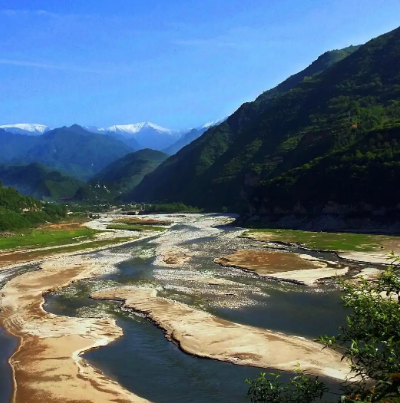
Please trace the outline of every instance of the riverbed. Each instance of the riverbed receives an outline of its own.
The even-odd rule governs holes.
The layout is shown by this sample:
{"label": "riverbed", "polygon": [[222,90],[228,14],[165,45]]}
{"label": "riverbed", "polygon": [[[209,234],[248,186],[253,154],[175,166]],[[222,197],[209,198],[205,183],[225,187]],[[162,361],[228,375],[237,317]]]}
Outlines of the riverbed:
{"label": "riverbed", "polygon": [[[200,358],[185,353],[175,344],[165,338],[162,330],[142,315],[133,313],[130,309],[121,309],[121,303],[94,300],[89,297],[96,292],[111,288],[128,287],[137,287],[156,290],[159,296],[211,314],[218,318],[244,325],[312,339],[321,334],[334,334],[347,316],[340,303],[339,293],[332,282],[327,282],[317,287],[308,287],[261,277],[238,268],[221,266],[214,263],[215,258],[239,250],[265,250],[266,246],[259,242],[239,237],[244,230],[227,225],[233,220],[227,215],[182,215],[168,218],[176,222],[162,234],[102,251],[83,254],[84,259],[90,262],[103,261],[111,262],[104,274],[74,282],[46,296],[44,309],[52,314],[77,318],[110,318],[123,330],[123,336],[107,345],[84,354],[84,358],[93,366],[134,394],[155,403],[186,402],[245,402],[247,389],[244,379],[255,378],[263,368],[235,365],[210,359]],[[0,333],[0,339],[8,341],[0,346],[0,365],[4,368],[5,359],[15,347],[15,340]],[[309,252],[310,256],[334,262],[337,267],[349,266],[333,254]],[[10,382],[3,382],[4,386],[0,401],[6,403],[10,393]],[[185,258],[177,264],[169,264],[171,255]],[[288,253],[299,252],[292,248]]]}

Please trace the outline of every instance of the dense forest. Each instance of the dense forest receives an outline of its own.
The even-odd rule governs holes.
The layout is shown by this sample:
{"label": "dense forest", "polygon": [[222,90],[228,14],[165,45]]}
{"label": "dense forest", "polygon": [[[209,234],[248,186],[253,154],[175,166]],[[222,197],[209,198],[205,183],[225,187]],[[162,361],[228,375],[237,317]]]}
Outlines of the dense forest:
{"label": "dense forest", "polygon": [[0,181],[0,231],[12,230],[28,228],[47,222],[55,222],[66,216],[66,211],[63,206],[41,202],[31,197],[19,194],[15,189],[3,187]]}
{"label": "dense forest", "polygon": [[0,180],[4,186],[15,188],[20,193],[34,197],[41,200],[55,200],[73,197],[79,188],[84,185],[84,182],[58,171],[37,163],[32,164],[10,165],[0,165]]}
{"label": "dense forest", "polygon": [[[366,169],[386,175],[395,175],[396,134],[398,130],[395,123],[400,121],[400,28],[358,46],[341,51],[327,52],[301,73],[291,77],[275,88],[262,94],[253,102],[244,104],[222,124],[209,130],[201,137],[164,162],[152,173],[147,176],[134,192],[135,199],[142,201],[180,201],[184,203],[218,209],[225,205],[232,209],[238,209],[257,199],[262,210],[268,209],[269,205],[262,205],[262,200],[274,207],[285,197],[289,206],[296,198],[298,189],[291,185],[304,179],[319,197],[318,202],[324,204],[332,200],[332,192],[347,192],[335,200],[342,203],[351,203],[352,198],[363,199],[367,203],[372,202],[367,195],[371,188],[358,186],[357,194],[350,196],[346,189],[352,188],[357,168],[361,156],[373,160],[373,164],[361,165]],[[337,164],[338,170],[327,179],[322,175],[313,183],[315,174],[325,164],[333,163]],[[387,193],[377,192],[374,202],[382,205],[386,204]],[[275,197],[272,193],[283,187],[288,191]],[[304,191],[303,197],[312,203],[312,196]],[[291,172],[294,168],[301,171]]]}

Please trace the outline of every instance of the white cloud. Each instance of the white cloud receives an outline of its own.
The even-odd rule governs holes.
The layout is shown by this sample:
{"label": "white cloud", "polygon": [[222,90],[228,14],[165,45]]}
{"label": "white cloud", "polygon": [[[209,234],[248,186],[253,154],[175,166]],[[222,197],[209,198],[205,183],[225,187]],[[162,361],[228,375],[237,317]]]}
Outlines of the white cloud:
{"label": "white cloud", "polygon": [[9,16],[31,15],[47,17],[57,17],[61,15],[53,13],[43,10],[27,10],[7,9],[3,9],[5,10],[0,10],[0,13],[4,15]]}
{"label": "white cloud", "polygon": [[69,65],[59,65],[48,63],[35,62],[18,60],[8,59],[0,59],[0,64],[11,65],[25,67],[32,67],[46,69],[50,69],[61,70],[81,72],[99,74],[115,73],[118,71],[109,71],[82,67]]}

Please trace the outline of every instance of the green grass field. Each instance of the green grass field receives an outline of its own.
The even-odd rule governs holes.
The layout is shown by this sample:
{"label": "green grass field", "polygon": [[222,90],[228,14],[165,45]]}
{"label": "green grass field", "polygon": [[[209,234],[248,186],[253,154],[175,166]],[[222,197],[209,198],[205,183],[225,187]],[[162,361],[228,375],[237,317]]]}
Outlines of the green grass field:
{"label": "green grass field", "polygon": [[132,231],[141,231],[139,232],[145,231],[149,231],[160,232],[165,230],[165,228],[163,227],[156,226],[152,225],[148,225],[128,224],[111,224],[107,226],[107,229],[125,230]]}
{"label": "green grass field", "polygon": [[399,237],[379,235],[375,235],[351,233],[338,233],[312,232],[295,230],[277,229],[253,229],[244,233],[243,236],[248,237],[265,235],[262,240],[277,241],[289,243],[297,243],[311,249],[341,251],[362,251],[366,252],[379,250],[384,245],[389,242],[400,241]]}
{"label": "green grass field", "polygon": [[121,237],[116,239],[108,240],[100,240],[73,245],[61,246],[60,248],[56,248],[52,250],[56,253],[62,253],[82,251],[90,249],[95,249],[105,247],[110,247],[114,245],[130,241],[137,239],[136,237]]}
{"label": "green grass field", "polygon": [[83,228],[62,228],[58,229],[52,228],[41,228],[19,231],[14,236],[10,237],[0,238],[0,250],[5,250],[21,248],[32,248],[56,246],[76,243],[93,238],[98,231],[88,228],[81,227]]}

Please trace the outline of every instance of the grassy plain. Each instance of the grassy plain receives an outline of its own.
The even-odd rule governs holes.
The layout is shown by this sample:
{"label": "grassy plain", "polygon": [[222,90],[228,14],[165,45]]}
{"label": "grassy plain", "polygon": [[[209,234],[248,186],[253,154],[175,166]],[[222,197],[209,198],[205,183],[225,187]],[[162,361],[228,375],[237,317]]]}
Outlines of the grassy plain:
{"label": "grassy plain", "polygon": [[6,237],[0,238],[0,250],[4,250],[24,248],[32,248],[47,247],[71,244],[91,239],[96,235],[99,231],[84,227],[82,227],[78,224],[61,224],[59,225],[51,225],[44,227],[13,232],[14,235]]}
{"label": "grassy plain", "polygon": [[371,252],[390,248],[395,249],[400,246],[400,237],[380,235],[351,233],[338,233],[316,232],[282,229],[251,229],[243,234],[242,236],[264,241],[292,243],[299,244],[310,249],[340,251],[354,251]]}
{"label": "grassy plain", "polygon": [[135,240],[138,237],[122,237],[114,239],[105,240],[101,240],[56,247],[58,246],[48,249],[34,249],[27,251],[20,251],[0,253],[0,267],[6,265],[42,259],[46,257],[64,253],[82,252],[94,249],[109,247],[122,243]]}

